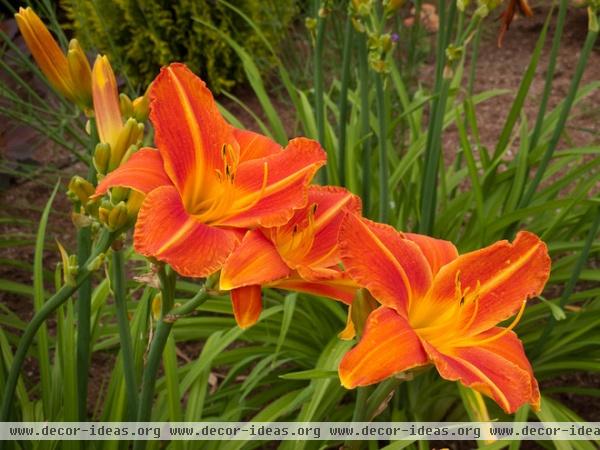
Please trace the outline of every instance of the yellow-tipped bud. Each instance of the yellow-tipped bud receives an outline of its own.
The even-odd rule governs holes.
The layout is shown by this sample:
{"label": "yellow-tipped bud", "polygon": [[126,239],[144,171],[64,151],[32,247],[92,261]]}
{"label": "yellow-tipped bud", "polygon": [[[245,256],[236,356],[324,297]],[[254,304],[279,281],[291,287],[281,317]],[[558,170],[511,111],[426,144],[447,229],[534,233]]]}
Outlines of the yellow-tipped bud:
{"label": "yellow-tipped bud", "polygon": [[121,165],[122,164],[126,163],[133,154],[139,149],[138,145],[131,145],[127,151],[125,153],[121,161]]}
{"label": "yellow-tipped bud", "polygon": [[115,205],[127,199],[130,190],[129,188],[121,187],[113,187],[110,192],[110,198],[113,205]]}
{"label": "yellow-tipped bud", "polygon": [[103,224],[108,227],[108,220],[111,209],[112,209],[110,203],[103,201],[101,205],[98,210],[98,220]]}
{"label": "yellow-tipped bud", "polygon": [[143,134],[143,124],[140,129],[136,120],[132,118],[129,118],[118,134],[117,138],[113,146],[111,143],[111,155],[108,170],[109,172],[115,169],[121,165],[126,152],[131,146],[139,143]]}
{"label": "yellow-tipped bud", "polygon": [[74,176],[69,183],[68,188],[68,193],[69,197],[75,200],[78,200],[81,204],[85,206],[88,201],[89,197],[95,192],[95,188],[90,182],[79,176]]}
{"label": "yellow-tipped bud", "polygon": [[78,100],[78,104],[85,110],[89,110],[92,105],[92,92],[91,69],[87,58],[83,50],[76,39],[72,39],[69,44],[69,49],[67,55],[67,59],[73,85],[74,93]]}
{"label": "yellow-tipped bud", "polygon": [[15,18],[20,31],[35,61],[54,89],[70,101],[86,111],[91,105],[85,94],[89,89],[86,83],[90,79],[80,78],[75,78],[74,74],[79,75],[85,68],[87,61],[83,52],[72,55],[69,60],[42,21],[31,8],[20,8]]}
{"label": "yellow-tipped bud", "polygon": [[131,222],[135,221],[137,215],[145,197],[146,196],[142,193],[134,190],[130,190],[129,196],[127,202],[127,207],[129,219]]}
{"label": "yellow-tipped bud", "polygon": [[113,207],[109,214],[107,223],[108,227],[111,231],[116,231],[122,228],[127,225],[128,221],[128,214],[127,207],[125,202],[121,202]]}
{"label": "yellow-tipped bud", "polygon": [[88,271],[92,272],[98,270],[103,265],[105,258],[105,254],[101,253],[89,263],[86,267]]}
{"label": "yellow-tipped bud", "polygon": [[122,93],[120,94],[119,95],[119,100],[120,110],[123,117],[126,118],[133,117],[134,113],[133,104],[130,98],[126,94]]}
{"label": "yellow-tipped bud", "polygon": [[98,143],[95,149],[93,160],[94,165],[98,173],[105,175],[108,171],[110,160],[111,151],[109,143]]}
{"label": "yellow-tipped bud", "polygon": [[137,121],[141,123],[145,122],[148,118],[149,112],[149,95],[148,97],[149,88],[144,95],[137,98],[133,100],[133,116]]}

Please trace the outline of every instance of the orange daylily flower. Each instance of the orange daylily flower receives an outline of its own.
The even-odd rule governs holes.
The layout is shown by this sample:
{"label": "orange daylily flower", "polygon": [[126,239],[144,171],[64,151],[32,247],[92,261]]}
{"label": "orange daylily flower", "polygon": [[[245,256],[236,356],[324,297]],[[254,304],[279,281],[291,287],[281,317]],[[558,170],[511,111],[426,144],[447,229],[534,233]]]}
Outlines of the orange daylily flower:
{"label": "orange daylily flower", "polygon": [[295,210],[305,206],[307,199],[307,187],[318,168],[325,163],[326,154],[317,142],[302,138],[292,139],[285,150],[269,139],[255,133],[235,129],[225,121],[205,83],[182,64],[176,63],[163,69],[150,88],[150,120],[154,126],[157,149],[145,148],[134,153],[128,161],[106,176],[97,187],[95,197],[100,196],[113,186],[127,187],[146,194],[137,219],[134,236],[134,247],[138,253],[167,263],[184,276],[205,277],[220,269],[227,257],[239,243],[244,230],[258,226],[278,226],[288,222]]}
{"label": "orange daylily flower", "polygon": [[22,35],[36,62],[54,89],[70,101],[77,104],[80,108],[87,111],[91,104],[91,71],[89,63],[85,54],[75,39],[70,41],[67,55],[65,55],[42,21],[31,8],[20,8],[15,18]]}
{"label": "orange daylily flower", "polygon": [[220,280],[220,290],[230,290],[234,314],[240,327],[245,328],[255,324],[262,309],[261,285],[322,295],[342,301],[348,304],[352,302],[357,286],[338,266],[340,261],[337,245],[337,235],[344,215],[349,211],[360,215],[361,209],[361,200],[346,189],[329,186],[310,186],[308,192],[308,202],[306,207],[296,212],[289,222],[279,227],[255,229],[247,232],[240,245],[229,257],[223,267]]}
{"label": "orange daylily flower", "polygon": [[[536,235],[520,231],[512,244],[502,240],[488,247],[459,256],[451,243],[424,236],[400,233],[390,227],[347,215],[340,229],[340,256],[349,275],[368,290],[382,305],[369,315],[360,342],[340,361],[339,372],[341,383],[348,388],[372,384],[409,369],[433,363],[443,378],[458,381],[494,399],[506,412],[511,413],[527,402],[539,408],[540,396],[538,386],[520,340],[512,330],[521,316],[527,299],[540,294],[549,276],[550,262],[546,246]],[[518,312],[516,319],[507,329],[496,325]]]}

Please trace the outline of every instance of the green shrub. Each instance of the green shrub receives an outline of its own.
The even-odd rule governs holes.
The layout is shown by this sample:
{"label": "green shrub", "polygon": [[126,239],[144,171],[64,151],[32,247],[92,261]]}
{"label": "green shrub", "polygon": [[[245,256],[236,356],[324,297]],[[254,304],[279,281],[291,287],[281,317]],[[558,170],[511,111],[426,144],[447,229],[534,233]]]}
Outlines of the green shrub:
{"label": "green shrub", "polygon": [[[204,23],[211,24],[241,43],[262,64],[261,68],[268,68],[272,62],[267,51],[247,22],[218,0],[62,0],[61,4],[66,10],[78,39],[89,50],[95,49],[109,55],[111,62],[122,73],[126,74],[133,85],[147,86],[162,66],[174,61],[186,62],[195,73],[200,74],[214,91],[231,88],[235,83],[244,79],[242,67],[230,46]],[[295,0],[240,0],[232,3],[256,23],[272,44],[282,40],[297,10]]]}

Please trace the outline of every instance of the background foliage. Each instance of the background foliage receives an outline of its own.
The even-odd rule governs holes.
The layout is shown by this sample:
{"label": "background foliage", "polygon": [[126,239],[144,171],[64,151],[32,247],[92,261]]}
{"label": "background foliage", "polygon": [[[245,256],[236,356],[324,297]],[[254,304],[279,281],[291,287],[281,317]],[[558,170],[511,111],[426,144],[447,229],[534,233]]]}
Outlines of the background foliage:
{"label": "background foliage", "polygon": [[[145,0],[61,0],[61,4],[68,12],[68,16],[73,22],[74,34],[86,48],[108,54],[116,67],[136,86],[146,87],[157,74],[160,67],[172,61],[186,62],[193,71],[201,76],[215,92],[231,88],[238,82],[243,80],[243,72],[232,49],[204,23],[210,24],[239,42],[243,42],[246,49],[251,52],[261,68],[265,70],[272,66],[273,60],[247,22],[235,15],[230,14],[228,9],[218,2],[210,0],[153,1]],[[236,2],[237,7],[253,21],[271,42],[281,42],[298,10],[294,0],[244,0]]]}

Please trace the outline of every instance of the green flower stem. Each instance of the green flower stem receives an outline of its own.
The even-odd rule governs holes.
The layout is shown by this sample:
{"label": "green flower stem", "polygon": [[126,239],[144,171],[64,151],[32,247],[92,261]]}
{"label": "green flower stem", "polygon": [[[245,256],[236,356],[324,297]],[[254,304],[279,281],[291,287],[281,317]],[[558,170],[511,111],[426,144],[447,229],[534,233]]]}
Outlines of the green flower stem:
{"label": "green flower stem", "polygon": [[[174,323],[179,316],[183,316],[192,312],[207,299],[207,290],[211,284],[207,282],[192,299],[184,304],[173,309],[175,282],[174,272],[168,273],[163,267],[158,274],[161,281],[162,305],[161,317],[156,328],[149,352],[146,366],[144,370],[142,381],[142,389],[138,409],[137,418],[137,422],[145,422],[151,420],[152,407],[152,403],[158,369],[162,358],[163,351]],[[134,450],[144,450],[146,446],[146,441],[135,441],[134,446]]]}
{"label": "green flower stem", "polygon": [[379,133],[379,182],[380,186],[379,193],[379,221],[386,224],[388,220],[389,202],[389,195],[388,191],[389,187],[389,171],[387,155],[387,129],[384,90],[384,85],[383,74],[377,74],[375,79],[378,115]]}
{"label": "green flower stem", "polygon": [[[593,49],[598,36],[598,30],[589,29],[587,35],[582,51],[580,56],[566,97],[560,114],[558,122],[555,127],[547,147],[538,166],[537,170],[533,179],[529,185],[519,205],[523,209],[530,204],[543,177],[563,132],[567,120],[576,96],[583,73],[586,69],[589,57]],[[598,14],[594,12],[590,14]]]}
{"label": "green flower stem", "polygon": [[444,70],[446,62],[446,56],[445,52],[451,35],[451,29],[456,8],[456,2],[451,2],[449,15],[446,10],[446,0],[439,0],[438,9],[440,27],[438,34],[436,57],[436,71],[434,92],[435,96],[432,104],[424,160],[424,175],[421,187],[421,198],[419,228],[419,233],[432,234],[435,216],[437,189],[437,178],[439,162],[441,151],[441,142],[439,138],[443,125],[443,117],[447,100],[450,81],[444,78]]}
{"label": "green flower stem", "polygon": [[[92,290],[91,279],[87,278],[81,284],[78,290],[77,311],[77,339],[76,348],[77,370],[78,417],[80,421],[85,421],[87,417],[87,405],[90,356],[90,328],[91,304]],[[79,228],[77,235],[77,253],[78,261],[86,261],[90,256],[92,249],[92,235],[90,226]],[[88,155],[92,158],[98,139],[95,119],[90,117],[90,139],[88,147]],[[93,163],[89,162],[87,180],[95,184],[96,180],[96,172]]]}
{"label": "green flower stem", "polygon": [[[315,112],[317,128],[317,139],[321,145],[325,146],[325,115],[324,92],[323,67],[322,54],[323,56],[325,28],[325,18],[321,17],[319,13],[322,3],[318,0],[315,3],[316,7],[317,21],[314,57],[314,79],[315,85],[314,89],[315,95]],[[319,171],[319,181],[323,184],[327,184],[327,170],[324,168]]]}
{"label": "green flower stem", "polygon": [[126,282],[123,250],[112,252],[112,261],[110,279],[114,296],[117,318],[122,359],[126,389],[127,403],[127,411],[128,421],[135,421],[138,407],[138,401],[135,365],[127,307],[126,294]]}
{"label": "green flower stem", "polygon": [[362,198],[364,215],[368,217],[370,212],[371,168],[370,126],[369,121],[370,110],[369,99],[369,78],[368,61],[367,36],[363,34],[360,37],[358,45],[358,71],[360,99],[360,137],[362,141]]}
{"label": "green flower stem", "polygon": [[83,282],[94,272],[88,268],[88,265],[108,249],[116,235],[105,230],[101,235],[92,253],[84,265],[80,267],[79,272],[74,285],[65,285],[48,300],[33,318],[26,328],[21,338],[10,369],[4,391],[0,413],[0,421],[8,421],[9,419],[14,393],[23,363],[28,351],[39,328],[44,322],[55,310],[72,296]]}
{"label": "green flower stem", "polygon": [[347,121],[348,99],[348,88],[350,76],[350,64],[352,57],[352,48],[354,31],[349,13],[346,22],[344,32],[344,42],[342,62],[341,84],[339,106],[339,181],[341,186],[346,186],[346,145],[347,137],[346,133]]}
{"label": "green flower stem", "polygon": [[[354,410],[352,420],[352,422],[361,422],[365,421],[366,417],[367,407],[367,400],[369,396],[370,387],[358,387],[356,390],[356,398]],[[347,440],[344,447],[350,450],[358,450],[361,446],[363,442],[354,440]]]}
{"label": "green flower stem", "polygon": [[554,33],[552,46],[547,69],[544,88],[537,116],[535,127],[530,140],[530,152],[536,147],[539,139],[544,121],[547,105],[552,88],[557,58],[559,50],[564,27],[565,20],[568,4],[568,0],[560,0],[560,3],[555,32]]}

